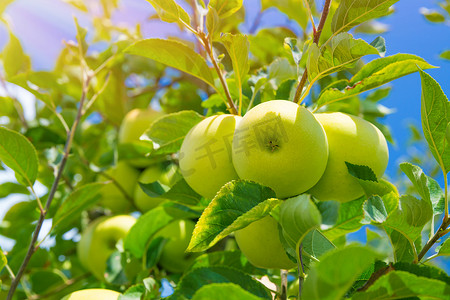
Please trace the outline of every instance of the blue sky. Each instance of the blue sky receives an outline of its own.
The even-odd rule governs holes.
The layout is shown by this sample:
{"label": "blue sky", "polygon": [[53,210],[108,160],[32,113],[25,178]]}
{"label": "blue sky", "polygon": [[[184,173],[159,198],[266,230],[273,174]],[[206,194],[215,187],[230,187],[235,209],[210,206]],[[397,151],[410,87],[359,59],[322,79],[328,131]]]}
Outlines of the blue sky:
{"label": "blue sky", "polygon": [[[62,46],[62,40],[75,40],[75,31],[73,19],[74,10],[67,4],[61,1],[51,0],[17,0],[6,10],[13,30],[21,40],[26,52],[31,55],[34,68],[43,70],[51,69]],[[424,6],[430,8],[438,6],[434,0],[401,0],[395,5],[396,11],[393,15],[381,20],[390,26],[390,31],[382,35],[386,39],[387,55],[392,55],[398,53],[411,53],[422,57],[432,64],[441,68],[427,71],[442,85],[443,91],[450,94],[450,62],[439,59],[439,53],[450,48],[450,26],[442,24],[437,25],[427,22],[419,12],[420,8]],[[413,74],[397,80],[390,84],[393,88],[390,96],[382,102],[385,106],[396,109],[396,112],[385,119],[385,123],[391,127],[393,135],[397,142],[396,146],[390,145],[390,160],[387,173],[390,177],[394,177],[396,173],[398,164],[406,153],[406,147],[409,136],[408,123],[414,123],[420,127],[420,98],[421,94],[420,79],[419,74]],[[163,25],[158,21],[144,21],[153,11],[151,5],[144,0],[122,0],[121,11],[113,16],[113,22],[125,22],[132,24],[139,22],[144,22],[143,31],[146,37],[161,37],[177,34],[179,29],[174,25]],[[295,27],[295,24],[274,10],[270,10],[262,16],[261,27],[288,24]],[[245,0],[247,11],[247,19],[242,28],[245,33],[250,27],[259,8],[259,0]],[[8,40],[6,29],[0,26],[0,50]],[[75,13],[83,27],[88,25],[88,19],[81,13]],[[24,97],[29,101],[25,105],[25,110],[30,104],[31,99]],[[1,207],[5,208],[6,202],[2,201]],[[4,181],[5,176],[0,176],[0,182]],[[28,116],[32,117],[32,112],[28,112]],[[2,215],[0,208],[0,220]]]}

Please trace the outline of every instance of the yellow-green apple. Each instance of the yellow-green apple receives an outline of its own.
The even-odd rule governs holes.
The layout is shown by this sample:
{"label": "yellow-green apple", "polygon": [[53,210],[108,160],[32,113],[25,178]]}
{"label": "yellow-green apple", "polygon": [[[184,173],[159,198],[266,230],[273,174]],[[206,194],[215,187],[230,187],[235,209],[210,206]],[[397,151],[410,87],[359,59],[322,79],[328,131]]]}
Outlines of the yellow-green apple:
{"label": "yellow-green apple", "polygon": [[242,118],[238,116],[225,114],[223,115],[217,115],[206,118],[192,128],[185,137],[180,150],[180,157],[179,161],[181,173],[192,189],[205,198],[212,199],[223,185],[232,180],[239,178],[234,168],[232,161],[231,148],[234,130],[236,126]]}
{"label": "yellow-green apple", "polygon": [[263,268],[290,269],[295,267],[295,263],[291,261],[285,252],[279,237],[278,222],[270,216],[267,216],[252,223],[246,227],[235,232],[236,241],[240,249],[250,262],[255,266]]}
{"label": "yellow-green apple", "polygon": [[[162,198],[156,197],[151,197],[146,194],[142,189],[138,183],[135,188],[134,195],[134,199],[136,207],[143,212],[145,212],[154,208],[166,200]],[[139,177],[138,182],[148,184],[160,180],[163,176],[165,170],[161,164],[156,164],[149,167],[144,170]]]}
{"label": "yellow-green apple", "polygon": [[90,223],[86,229],[82,232],[80,240],[77,245],[77,251],[78,257],[82,265],[96,276],[99,280],[103,280],[108,258],[114,252],[116,244],[118,241],[126,237],[131,227],[135,224],[136,220],[134,217],[127,215],[110,216],[101,217]]}
{"label": "yellow-green apple", "polygon": [[236,127],[232,147],[233,163],[236,171],[241,179],[251,180],[272,188],[279,198],[286,198],[300,194],[306,191],[316,184],[325,170],[328,154],[327,138],[323,129],[312,113],[305,108],[290,101],[280,100],[273,100],[258,105],[248,111]]}
{"label": "yellow-green apple", "polygon": [[[123,161],[119,161],[116,166],[110,169],[105,172],[107,176],[99,176],[99,181],[109,181],[112,177],[116,183],[112,182],[108,183],[102,188],[100,193],[102,197],[100,201],[100,204],[115,213],[121,213],[128,212],[132,207],[133,196],[139,175],[139,171]],[[117,183],[121,188],[116,185]]]}
{"label": "yellow-green apple", "polygon": [[182,272],[191,265],[193,261],[199,254],[189,253],[185,252],[191,238],[195,225],[193,221],[189,220],[176,220],[165,227],[158,232],[154,237],[163,237],[168,239],[163,249],[160,257],[159,264],[165,269],[171,272],[178,273]]}
{"label": "yellow-green apple", "polygon": [[[158,117],[162,116],[162,113],[151,109],[133,109],[125,116],[120,127],[119,134],[118,138],[119,144],[130,143],[138,141],[150,126]],[[133,158],[126,161],[131,165],[138,168],[143,168],[153,163],[152,161],[145,158]]]}
{"label": "yellow-green apple", "polygon": [[84,290],[80,290],[72,293],[64,297],[62,300],[117,300],[121,294],[115,291],[104,289],[86,289]]}
{"label": "yellow-green apple", "polygon": [[387,166],[389,155],[386,139],[379,129],[369,122],[361,118],[338,112],[333,113],[321,113],[315,115],[324,128],[327,135],[329,147],[329,156],[326,169],[320,181],[308,192],[319,200],[336,200],[342,202],[351,201],[363,195],[364,193],[356,178],[349,174],[345,161],[357,165],[364,165],[370,167],[378,178],[382,176]]}

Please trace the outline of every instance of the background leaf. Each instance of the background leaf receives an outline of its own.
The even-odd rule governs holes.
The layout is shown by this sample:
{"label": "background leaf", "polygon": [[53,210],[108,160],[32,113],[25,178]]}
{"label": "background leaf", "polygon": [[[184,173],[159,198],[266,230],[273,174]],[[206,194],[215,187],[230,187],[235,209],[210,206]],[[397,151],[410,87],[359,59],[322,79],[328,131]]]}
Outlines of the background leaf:
{"label": "background leaf", "polygon": [[230,16],[236,12],[241,8],[243,4],[243,0],[211,0],[208,5],[209,6],[215,9],[217,13],[220,18],[225,18]]}
{"label": "background leaf", "polygon": [[370,248],[354,245],[350,245],[343,248],[332,250],[321,257],[321,261],[313,264],[304,283],[302,297],[305,299],[330,300],[341,299],[354,282],[367,268],[373,264],[378,255]]}
{"label": "background leaf", "polygon": [[158,154],[174,153],[179,150],[184,139],[189,130],[203,119],[203,116],[193,111],[182,111],[162,116],[153,123],[145,134],[145,136],[158,145],[153,153]]}
{"label": "background leaf", "polygon": [[21,134],[0,126],[0,159],[5,165],[9,167],[15,172],[17,180],[23,185],[32,187],[36,179],[38,170],[38,158],[37,153],[33,145]]}
{"label": "background leaf", "polygon": [[190,18],[188,14],[173,0],[147,0],[155,9],[159,16],[161,20],[170,23],[174,22],[179,23],[180,27],[184,27],[183,22],[190,25]]}
{"label": "background leaf", "polygon": [[192,299],[195,300],[208,300],[212,299],[219,300],[242,300],[240,299],[256,300],[265,299],[252,294],[236,284],[230,283],[215,283],[213,284],[205,285],[196,291]]}
{"label": "background leaf", "polygon": [[143,56],[190,74],[202,80],[213,87],[214,87],[214,77],[204,58],[183,43],[174,40],[154,39],[145,39],[137,42],[125,49],[125,52],[130,54]]}

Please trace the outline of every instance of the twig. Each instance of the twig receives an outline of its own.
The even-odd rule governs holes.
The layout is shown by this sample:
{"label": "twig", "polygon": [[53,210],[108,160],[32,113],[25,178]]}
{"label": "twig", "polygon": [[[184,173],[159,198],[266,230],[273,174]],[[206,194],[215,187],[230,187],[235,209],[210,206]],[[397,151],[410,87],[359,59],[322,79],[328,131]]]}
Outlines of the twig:
{"label": "twig", "polygon": [[447,227],[448,228],[450,224],[450,220],[448,218],[447,220],[443,220],[443,221],[437,232],[434,235],[425,245],[419,254],[416,263],[420,262],[420,261],[425,255],[432,246],[443,236],[448,233]]}
{"label": "twig", "polygon": [[384,267],[373,273],[372,274],[371,276],[362,287],[361,287],[356,291],[361,292],[367,290],[377,279],[386,274],[394,270],[394,269],[391,264],[386,267]]}
{"label": "twig", "polygon": [[280,270],[281,283],[280,284],[280,300],[286,300],[287,298],[287,289],[288,279],[287,281],[288,270],[282,270],[284,269]]}
{"label": "twig", "polygon": [[221,83],[224,89],[225,94],[228,102],[228,109],[232,114],[236,115],[238,114],[237,110],[233,101],[227,84],[222,72],[219,67],[215,58],[214,57],[210,43],[208,38],[205,34],[204,32],[198,32],[197,34],[199,39],[200,39],[208,55],[209,56],[218,76]]}
{"label": "twig", "polygon": [[299,268],[298,266],[299,284],[299,294],[298,299],[301,299],[302,290],[303,284],[305,277],[305,273],[302,256],[302,247],[303,249],[302,242],[299,247],[299,259],[298,264],[300,264]]}
{"label": "twig", "polygon": [[69,156],[73,139],[82,115],[83,106],[86,99],[88,88],[92,78],[89,74],[84,74],[82,93],[76,118],[69,133],[65,144],[63,157],[55,179],[52,185],[44,211],[41,212],[27,252],[24,261],[23,261],[15,278],[11,283],[10,289],[8,293],[7,300],[11,300],[19,283],[32,256],[37,249],[35,246],[43,223],[53,200],[63,172]]}
{"label": "twig", "polygon": [[[326,0],[324,6],[319,24],[316,31],[315,30],[313,41],[316,44],[318,44],[322,31],[329,13],[330,3],[331,5],[331,0]],[[300,99],[303,89],[307,79],[307,68],[305,68],[305,70],[303,74],[300,82],[298,86],[297,87],[295,95],[293,101],[296,103],[298,103]]]}
{"label": "twig", "polygon": [[79,276],[68,280],[64,282],[64,284],[58,286],[43,295],[37,295],[30,297],[30,300],[45,299],[53,295],[62,291],[68,287],[90,276],[90,273],[86,273]]}

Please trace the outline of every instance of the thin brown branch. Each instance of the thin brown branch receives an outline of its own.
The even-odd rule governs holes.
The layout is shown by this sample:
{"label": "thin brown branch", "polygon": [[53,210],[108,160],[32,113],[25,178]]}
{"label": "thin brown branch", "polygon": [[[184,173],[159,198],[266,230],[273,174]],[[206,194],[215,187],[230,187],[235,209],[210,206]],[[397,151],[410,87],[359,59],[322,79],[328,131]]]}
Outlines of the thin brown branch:
{"label": "thin brown branch", "polygon": [[[316,31],[314,32],[313,43],[318,44],[324,26],[329,13],[329,9],[331,4],[331,0],[326,0],[324,6],[319,24]],[[305,68],[305,69],[299,84],[297,87],[295,95],[293,101],[296,103],[298,103],[300,99],[301,95],[307,79],[307,68]]]}
{"label": "thin brown branch", "polygon": [[280,284],[280,290],[279,299],[282,300],[287,300],[287,291],[288,279],[287,281],[288,270],[282,270],[284,269],[280,270],[281,283]]}
{"label": "thin brown branch", "polygon": [[389,265],[385,267],[384,267],[373,273],[372,274],[370,278],[366,281],[364,285],[357,290],[359,292],[366,291],[377,279],[386,274],[394,270],[395,269],[391,266],[393,265]]}
{"label": "thin brown branch", "polygon": [[37,241],[41,228],[54,197],[63,174],[64,169],[68,159],[74,136],[81,118],[83,108],[90,82],[92,77],[84,73],[84,76],[82,93],[76,118],[68,135],[64,149],[64,155],[61,162],[55,179],[50,190],[47,202],[45,206],[45,210],[41,212],[41,213],[34,232],[27,252],[24,261],[23,261],[15,278],[11,283],[10,289],[8,293],[7,300],[11,300],[13,296],[21,278],[23,275],[32,256],[37,249],[35,245]]}
{"label": "thin brown branch", "polygon": [[421,251],[418,256],[418,259],[416,263],[420,262],[420,261],[425,255],[432,246],[443,236],[448,233],[447,227],[448,228],[450,224],[450,219],[444,219],[441,225],[437,231],[434,235],[425,245]]}
{"label": "thin brown branch", "polygon": [[302,242],[299,247],[299,259],[298,264],[299,264],[298,268],[299,282],[299,294],[298,299],[301,299],[303,285],[305,274],[304,266],[302,256]]}
{"label": "thin brown branch", "polygon": [[232,99],[228,86],[221,70],[214,56],[211,45],[208,38],[203,32],[198,32],[198,36],[202,42],[205,49],[208,55],[209,56],[218,76],[221,83],[224,89],[225,94],[228,102],[228,110],[229,110],[231,114],[237,115],[238,113],[237,109]]}

